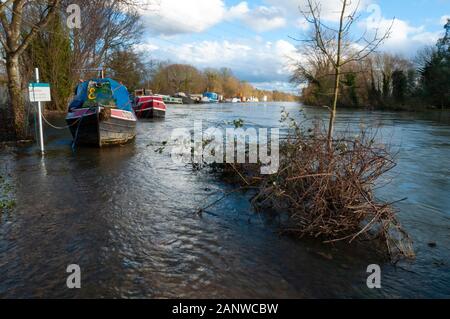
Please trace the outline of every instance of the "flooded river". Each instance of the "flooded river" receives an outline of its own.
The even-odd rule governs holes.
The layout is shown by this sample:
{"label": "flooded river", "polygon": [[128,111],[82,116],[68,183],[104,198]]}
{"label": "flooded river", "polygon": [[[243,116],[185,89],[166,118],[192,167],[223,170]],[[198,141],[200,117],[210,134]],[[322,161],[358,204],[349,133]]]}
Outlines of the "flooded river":
{"label": "flooded river", "polygon": [[[339,249],[308,240],[298,240],[278,235],[276,222],[265,216],[252,213],[247,195],[238,193],[230,196],[201,216],[194,214],[197,209],[217,198],[230,188],[215,177],[172,162],[169,151],[157,151],[169,138],[173,129],[183,127],[193,130],[194,120],[203,120],[204,128],[240,118],[255,127],[279,127],[282,107],[297,119],[325,117],[325,110],[298,106],[292,102],[272,104],[169,106],[166,121],[139,122],[137,141],[126,146],[106,149],[80,148],[72,153],[69,130],[59,131],[46,127],[46,156],[42,159],[36,146],[0,151],[0,171],[9,174],[17,204],[15,210],[0,216],[0,297],[67,298],[119,297],[134,298],[261,298],[286,298],[351,297],[368,298],[450,297],[450,113],[430,112],[423,114],[340,110],[337,121],[340,128],[364,125],[377,128],[386,140],[390,140],[399,152],[398,165],[392,173],[393,182],[377,192],[381,200],[392,201],[409,198],[396,206],[400,209],[400,220],[414,240],[417,259],[410,263],[403,263],[395,267],[358,247]],[[382,290],[369,290],[366,284],[368,264],[380,264],[382,269]],[[71,264],[81,265],[82,289],[71,290],[66,287],[66,267]],[[63,118],[53,118],[52,122],[64,125]]]}

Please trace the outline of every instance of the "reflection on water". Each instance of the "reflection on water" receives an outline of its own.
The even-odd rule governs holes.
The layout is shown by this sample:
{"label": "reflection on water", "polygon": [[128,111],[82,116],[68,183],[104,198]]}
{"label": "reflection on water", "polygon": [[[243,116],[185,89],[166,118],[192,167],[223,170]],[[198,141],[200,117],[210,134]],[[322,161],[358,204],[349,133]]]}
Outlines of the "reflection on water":
{"label": "reflection on water", "polygon": [[[339,249],[308,240],[299,241],[277,235],[276,222],[252,212],[245,194],[234,194],[201,216],[194,214],[197,208],[208,201],[208,195],[218,196],[229,187],[213,177],[173,163],[167,153],[154,152],[170,137],[172,129],[182,127],[193,129],[194,120],[203,120],[204,128],[241,118],[249,125],[260,127],[278,127],[282,108],[298,119],[324,117],[324,109],[300,108],[297,104],[279,103],[275,104],[169,106],[166,121],[139,122],[137,141],[127,146],[106,149],[80,148],[73,154],[70,147],[71,139],[68,131],[57,131],[47,128],[47,154],[42,161],[35,146],[0,153],[1,169],[12,173],[12,182],[16,190],[17,210],[0,218],[0,297],[131,297],[146,298],[169,297],[205,298],[214,297],[290,297],[450,297],[450,164],[450,113],[419,114],[341,110],[338,120],[341,129],[363,125],[374,127],[399,150],[398,166],[392,174],[393,182],[378,192],[379,197],[388,201],[409,197],[399,205],[401,221],[414,238],[417,255],[416,262],[395,267],[385,263],[383,267],[382,290],[370,291],[366,285],[366,269],[369,264],[382,262],[377,257],[359,248]],[[68,264],[80,264],[82,271],[82,290],[69,290],[65,286]],[[436,242],[437,248],[428,247],[429,242]]]}

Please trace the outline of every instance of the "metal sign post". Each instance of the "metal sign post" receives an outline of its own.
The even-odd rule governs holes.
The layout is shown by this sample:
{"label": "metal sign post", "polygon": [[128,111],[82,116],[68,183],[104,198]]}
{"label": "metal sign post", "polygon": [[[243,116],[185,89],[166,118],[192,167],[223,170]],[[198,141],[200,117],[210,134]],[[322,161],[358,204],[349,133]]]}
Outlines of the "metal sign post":
{"label": "metal sign post", "polygon": [[38,115],[39,119],[38,120],[39,126],[40,146],[41,152],[43,155],[45,150],[44,147],[43,127],[42,120],[43,116],[42,111],[42,102],[47,102],[51,101],[51,96],[50,85],[47,83],[40,83],[38,67],[35,70],[36,79],[36,83],[29,83],[29,94],[30,102],[38,102]]}
{"label": "metal sign post", "polygon": [[[42,117],[42,106],[41,101],[38,101],[38,112],[39,124],[39,128],[40,144],[41,152],[43,155],[45,151],[44,146],[43,130]],[[39,69],[37,68],[35,68],[36,79],[36,83],[39,83],[40,79],[39,78]]]}

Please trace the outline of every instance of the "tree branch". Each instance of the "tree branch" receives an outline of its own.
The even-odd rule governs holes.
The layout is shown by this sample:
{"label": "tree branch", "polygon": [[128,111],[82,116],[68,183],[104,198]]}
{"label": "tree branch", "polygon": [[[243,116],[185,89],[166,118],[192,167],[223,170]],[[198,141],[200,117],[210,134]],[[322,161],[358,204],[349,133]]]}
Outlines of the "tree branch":
{"label": "tree branch", "polygon": [[58,5],[59,5],[60,1],[61,0],[53,0],[52,3],[46,9],[43,13],[43,18],[35,25],[34,25],[29,33],[24,39],[22,43],[13,53],[13,55],[18,56],[20,56],[27,48],[32,41],[36,34],[49,23],[50,20],[55,13]]}

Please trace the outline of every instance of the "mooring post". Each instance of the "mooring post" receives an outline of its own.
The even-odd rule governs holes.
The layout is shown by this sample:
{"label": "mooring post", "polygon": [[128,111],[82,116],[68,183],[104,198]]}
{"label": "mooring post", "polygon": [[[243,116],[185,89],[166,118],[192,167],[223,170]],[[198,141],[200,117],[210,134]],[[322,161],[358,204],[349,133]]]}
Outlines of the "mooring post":
{"label": "mooring post", "polygon": [[[39,100],[38,105],[38,114],[39,122],[38,120],[39,126],[40,145],[41,152],[43,156],[44,153],[44,140],[43,133],[42,114],[42,104]],[[36,83],[39,83],[40,79],[39,78],[39,69],[37,68],[35,68]]]}

